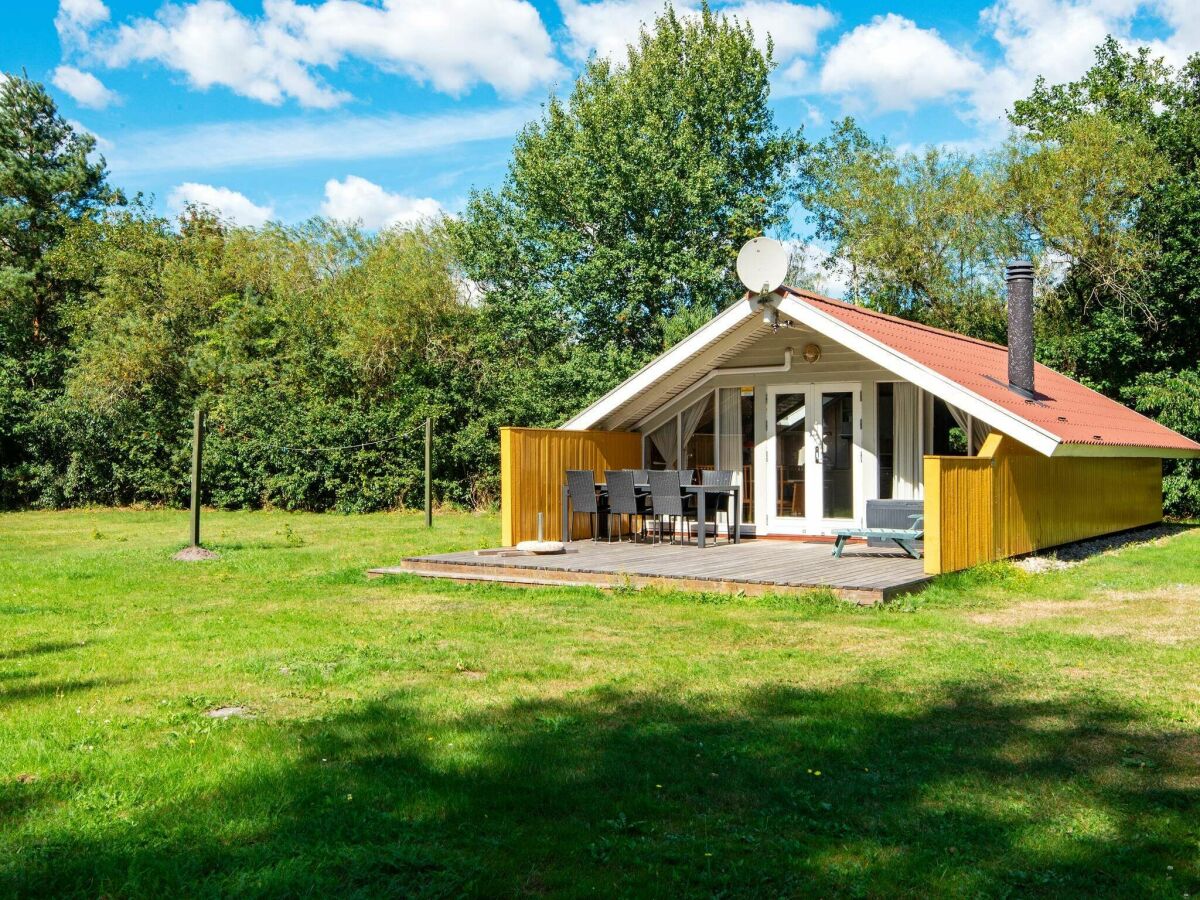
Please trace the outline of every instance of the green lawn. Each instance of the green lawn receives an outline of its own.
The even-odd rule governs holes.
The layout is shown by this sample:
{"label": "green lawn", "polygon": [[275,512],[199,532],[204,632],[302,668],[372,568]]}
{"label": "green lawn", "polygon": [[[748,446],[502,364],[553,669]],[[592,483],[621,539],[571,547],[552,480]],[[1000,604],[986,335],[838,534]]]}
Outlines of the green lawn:
{"label": "green lawn", "polygon": [[[1006,566],[943,580],[918,599],[863,610],[823,597],[726,598],[709,595],[465,586],[403,578],[367,581],[362,571],[409,553],[496,544],[496,518],[446,514],[429,534],[417,514],[345,517],[263,513],[205,514],[217,562],[173,563],[187,520],[180,512],[91,511],[0,515],[0,895],[162,896],[755,895],[1184,896],[1200,893],[1200,529],[1095,560],[1067,572],[1027,577]],[[205,710],[244,705],[253,717],[212,720]]]}

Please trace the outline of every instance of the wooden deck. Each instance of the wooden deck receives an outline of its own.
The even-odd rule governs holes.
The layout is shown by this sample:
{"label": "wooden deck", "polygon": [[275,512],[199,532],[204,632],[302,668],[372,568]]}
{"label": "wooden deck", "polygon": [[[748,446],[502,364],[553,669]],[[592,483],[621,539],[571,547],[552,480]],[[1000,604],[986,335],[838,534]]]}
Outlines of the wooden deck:
{"label": "wooden deck", "polygon": [[802,543],[757,539],[735,544],[709,544],[703,551],[692,545],[571,542],[564,554],[533,556],[506,550],[473,551],[405,558],[399,566],[370,569],[369,576],[408,574],[468,581],[483,581],[525,585],[660,586],[683,590],[759,593],[827,588],[846,599],[862,603],[878,602],[921,589],[928,581],[921,561],[909,558],[898,550],[851,544],[842,559],[833,559],[830,543]]}

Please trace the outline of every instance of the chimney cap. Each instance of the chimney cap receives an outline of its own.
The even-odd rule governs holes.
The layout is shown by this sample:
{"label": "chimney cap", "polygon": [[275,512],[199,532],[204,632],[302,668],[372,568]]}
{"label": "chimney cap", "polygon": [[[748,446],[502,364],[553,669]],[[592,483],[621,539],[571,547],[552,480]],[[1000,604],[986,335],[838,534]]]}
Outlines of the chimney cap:
{"label": "chimney cap", "polygon": [[1028,258],[1012,259],[1007,263],[1005,275],[1006,281],[1010,281],[1022,279],[1032,280],[1034,276],[1034,268],[1032,263]]}

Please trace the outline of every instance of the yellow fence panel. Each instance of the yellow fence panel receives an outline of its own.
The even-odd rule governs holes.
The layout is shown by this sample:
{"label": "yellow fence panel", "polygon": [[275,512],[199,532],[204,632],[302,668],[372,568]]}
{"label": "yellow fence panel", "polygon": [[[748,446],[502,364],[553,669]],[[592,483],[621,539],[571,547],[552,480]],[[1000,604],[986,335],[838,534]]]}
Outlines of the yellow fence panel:
{"label": "yellow fence panel", "polygon": [[950,457],[926,456],[924,465],[925,555],[925,571],[930,574],[960,570],[991,560],[994,542],[992,493],[993,489],[993,468],[991,460],[974,457]]}
{"label": "yellow fence panel", "polygon": [[926,573],[936,574],[1158,522],[1162,517],[1161,460],[1150,458],[1046,457],[1012,439],[992,433],[978,457],[925,457]]}
{"label": "yellow fence panel", "polygon": [[[544,537],[549,540],[561,540],[561,492],[568,469],[591,469],[599,480],[603,480],[603,471],[641,467],[642,458],[641,434],[634,432],[579,431],[520,428],[501,428],[501,499],[502,541],[505,547],[537,538],[537,513],[544,513]],[[585,517],[578,515],[573,523],[574,537],[584,537]]]}

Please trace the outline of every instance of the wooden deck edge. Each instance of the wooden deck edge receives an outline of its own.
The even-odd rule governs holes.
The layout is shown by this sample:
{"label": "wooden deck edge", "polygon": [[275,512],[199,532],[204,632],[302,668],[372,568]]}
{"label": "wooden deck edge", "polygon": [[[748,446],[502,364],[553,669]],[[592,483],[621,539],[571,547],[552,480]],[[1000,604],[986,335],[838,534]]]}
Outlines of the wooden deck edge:
{"label": "wooden deck edge", "polygon": [[681,578],[618,573],[579,571],[565,572],[561,570],[471,563],[456,563],[415,559],[405,559],[400,566],[375,568],[367,571],[367,577],[374,578],[395,575],[411,575],[465,582],[484,582],[533,587],[554,586],[558,587],[587,586],[603,589],[655,587],[660,589],[725,593],[740,593],[755,596],[771,593],[782,594],[799,594],[819,590],[828,590],[841,599],[860,605],[872,605],[888,601],[902,595],[922,590],[930,579],[924,578],[884,588],[839,587],[823,584],[783,585],[749,581],[736,581],[712,578]]}

